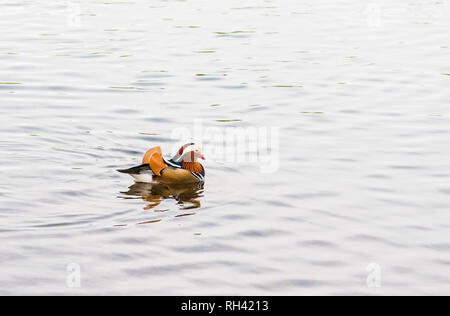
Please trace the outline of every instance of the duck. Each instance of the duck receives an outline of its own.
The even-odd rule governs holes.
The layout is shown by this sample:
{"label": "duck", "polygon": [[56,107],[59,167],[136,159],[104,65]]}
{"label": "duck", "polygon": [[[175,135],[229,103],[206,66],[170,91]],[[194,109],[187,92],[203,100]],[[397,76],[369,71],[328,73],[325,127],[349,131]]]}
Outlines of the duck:
{"label": "duck", "polygon": [[128,174],[134,178],[137,183],[152,183],[157,182],[162,183],[173,184],[192,183],[203,182],[205,177],[205,169],[198,159],[206,160],[202,153],[201,147],[193,143],[187,143],[181,147],[173,157],[169,159],[164,158],[160,146],[152,147],[143,155],[142,164],[128,169],[116,170],[121,173]]}

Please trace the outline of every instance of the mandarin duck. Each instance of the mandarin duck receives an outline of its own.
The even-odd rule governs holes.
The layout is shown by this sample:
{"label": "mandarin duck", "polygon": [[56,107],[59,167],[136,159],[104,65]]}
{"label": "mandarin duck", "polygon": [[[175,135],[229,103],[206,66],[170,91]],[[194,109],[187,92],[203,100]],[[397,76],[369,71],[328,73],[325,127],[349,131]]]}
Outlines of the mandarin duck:
{"label": "mandarin duck", "polygon": [[144,156],[141,165],[127,169],[117,170],[119,172],[129,174],[134,178],[136,182],[147,183],[157,182],[174,184],[175,183],[191,183],[202,182],[204,181],[205,173],[203,166],[198,161],[199,158],[204,160],[205,159],[202,153],[201,148],[193,143],[190,143],[183,145],[171,159],[165,159],[162,154],[161,149],[159,146],[149,149]]}

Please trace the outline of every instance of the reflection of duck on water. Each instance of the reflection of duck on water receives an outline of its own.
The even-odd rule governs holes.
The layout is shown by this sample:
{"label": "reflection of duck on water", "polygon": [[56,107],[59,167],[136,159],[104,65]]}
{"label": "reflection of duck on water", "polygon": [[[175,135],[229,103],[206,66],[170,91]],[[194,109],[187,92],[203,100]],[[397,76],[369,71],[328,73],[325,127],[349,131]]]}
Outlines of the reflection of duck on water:
{"label": "reflection of duck on water", "polygon": [[[201,205],[198,198],[202,197],[204,182],[197,182],[199,183],[177,184],[149,183],[136,183],[130,187],[127,192],[120,192],[128,196],[141,197],[143,201],[150,202],[144,209],[152,209],[160,204],[165,199],[175,199],[180,208],[184,210],[189,209],[199,208]],[[192,205],[186,205],[186,203],[190,203]],[[122,198],[128,198],[123,196],[122,196]]]}

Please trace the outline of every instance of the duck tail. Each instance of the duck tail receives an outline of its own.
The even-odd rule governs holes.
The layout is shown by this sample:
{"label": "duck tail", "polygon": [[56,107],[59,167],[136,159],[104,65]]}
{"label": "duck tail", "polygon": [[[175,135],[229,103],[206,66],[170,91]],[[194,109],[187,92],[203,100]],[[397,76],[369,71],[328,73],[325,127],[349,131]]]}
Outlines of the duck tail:
{"label": "duck tail", "polygon": [[150,169],[149,165],[147,164],[143,164],[138,166],[137,166],[127,169],[118,169],[117,171],[121,173],[128,174],[140,174],[146,171],[149,171]]}

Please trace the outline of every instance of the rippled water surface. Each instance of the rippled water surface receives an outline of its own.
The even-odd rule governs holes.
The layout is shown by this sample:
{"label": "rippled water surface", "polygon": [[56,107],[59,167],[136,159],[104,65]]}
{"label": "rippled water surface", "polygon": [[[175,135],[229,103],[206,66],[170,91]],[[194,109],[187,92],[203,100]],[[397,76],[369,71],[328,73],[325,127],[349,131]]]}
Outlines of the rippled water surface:
{"label": "rippled water surface", "polygon": [[[0,294],[235,294],[450,294],[450,88],[450,1],[330,1],[236,1],[143,1],[5,1],[0,2]],[[167,153],[175,143],[171,131],[182,126],[192,128],[200,118],[203,127],[279,127],[279,167],[276,173],[262,173],[259,163],[206,160],[207,179],[204,186],[175,187],[134,184],[131,178],[114,170],[137,164],[147,148],[160,144]],[[81,267],[81,289],[66,286],[71,262]],[[381,278],[381,288],[371,288],[366,280],[374,273]]]}

